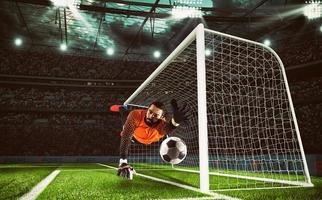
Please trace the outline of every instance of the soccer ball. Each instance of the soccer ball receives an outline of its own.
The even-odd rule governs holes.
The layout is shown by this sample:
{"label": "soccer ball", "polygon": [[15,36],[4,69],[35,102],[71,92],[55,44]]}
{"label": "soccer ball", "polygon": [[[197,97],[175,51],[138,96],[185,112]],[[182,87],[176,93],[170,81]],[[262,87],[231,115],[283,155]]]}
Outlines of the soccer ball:
{"label": "soccer ball", "polygon": [[187,154],[187,147],[183,140],[177,137],[169,137],[162,142],[160,148],[160,154],[162,159],[166,162],[172,164],[178,164],[183,161]]}

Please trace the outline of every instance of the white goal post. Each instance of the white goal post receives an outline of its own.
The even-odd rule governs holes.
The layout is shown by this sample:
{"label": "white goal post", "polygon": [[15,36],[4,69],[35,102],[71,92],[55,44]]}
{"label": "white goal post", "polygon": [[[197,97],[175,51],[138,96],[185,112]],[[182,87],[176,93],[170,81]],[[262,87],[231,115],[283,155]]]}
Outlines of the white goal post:
{"label": "white goal post", "polygon": [[312,186],[293,105],[283,64],[278,55],[270,48],[260,43],[206,29],[200,23],[123,104],[144,107],[157,100],[162,101],[167,106],[167,111],[171,117],[170,100],[174,98],[181,104],[185,103],[189,105],[191,117],[188,123],[177,128],[173,134],[185,141],[188,149],[187,158],[180,164],[175,166],[169,170],[158,154],[159,143],[148,145],[132,144],[129,159],[132,164],[142,167],[159,170],[167,169],[171,173],[186,173],[193,174],[199,178],[194,178],[195,184],[189,180],[186,185],[197,185],[201,192],[228,190],[297,187],[308,187]]}

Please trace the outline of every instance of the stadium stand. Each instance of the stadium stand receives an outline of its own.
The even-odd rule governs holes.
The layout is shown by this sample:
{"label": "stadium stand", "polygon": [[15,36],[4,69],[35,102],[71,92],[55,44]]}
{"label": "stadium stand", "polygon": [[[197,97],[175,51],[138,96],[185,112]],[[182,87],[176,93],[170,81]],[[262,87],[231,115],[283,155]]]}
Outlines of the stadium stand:
{"label": "stadium stand", "polygon": [[[0,127],[2,134],[0,134],[0,149],[1,155],[10,156],[87,156],[118,155],[119,133],[121,129],[121,123],[118,114],[110,113],[108,109],[110,105],[123,103],[126,98],[133,92],[134,88],[129,87],[132,83],[119,83],[114,85],[113,81],[138,80],[139,84],[150,75],[159,64],[154,62],[131,62],[74,56],[61,54],[49,51],[40,53],[26,50],[0,49],[0,55],[2,59],[0,66]],[[322,140],[320,136],[322,128],[322,75],[316,73],[314,77],[307,76],[300,79],[289,76],[291,94],[293,99],[304,146],[306,153],[321,153]],[[322,43],[313,40],[308,43],[296,43],[292,46],[286,45],[282,48],[277,50],[287,68],[298,65],[307,64],[318,61],[322,61]],[[40,80],[34,77],[48,77]],[[119,87],[123,84],[126,87]]]}

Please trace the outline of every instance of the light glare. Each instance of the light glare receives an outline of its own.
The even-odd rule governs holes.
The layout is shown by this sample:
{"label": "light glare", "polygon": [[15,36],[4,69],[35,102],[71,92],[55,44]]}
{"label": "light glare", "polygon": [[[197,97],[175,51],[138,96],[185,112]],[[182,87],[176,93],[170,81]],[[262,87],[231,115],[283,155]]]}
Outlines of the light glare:
{"label": "light glare", "polygon": [[266,40],[265,39],[263,43],[265,44],[263,45],[270,46],[271,45],[271,41],[267,39]]}
{"label": "light glare", "polygon": [[159,58],[161,55],[160,51],[155,51],[153,55],[154,55],[155,58]]}
{"label": "light glare", "polygon": [[212,55],[211,54],[211,50],[210,49],[206,49],[205,51],[205,55],[208,56]]}
{"label": "light glare", "polygon": [[201,7],[197,7],[179,6],[174,6],[171,11],[172,16],[179,19],[186,18],[198,18],[202,17]]}
{"label": "light glare", "polygon": [[60,7],[67,7],[73,5],[74,1],[72,0],[51,0],[51,2],[55,5],[53,6]]}
{"label": "light glare", "polygon": [[114,49],[112,48],[108,48],[106,52],[107,52],[108,55],[113,55],[114,53]]}
{"label": "light glare", "polygon": [[20,38],[16,38],[14,42],[16,46],[21,46],[22,44],[22,39]]}
{"label": "light glare", "polygon": [[62,51],[66,51],[67,49],[67,45],[63,43],[63,44],[60,45],[60,50]]}
{"label": "light glare", "polygon": [[309,19],[315,19],[321,17],[322,13],[322,8],[320,3],[318,2],[310,2],[310,4],[304,7],[303,10],[303,14]]}

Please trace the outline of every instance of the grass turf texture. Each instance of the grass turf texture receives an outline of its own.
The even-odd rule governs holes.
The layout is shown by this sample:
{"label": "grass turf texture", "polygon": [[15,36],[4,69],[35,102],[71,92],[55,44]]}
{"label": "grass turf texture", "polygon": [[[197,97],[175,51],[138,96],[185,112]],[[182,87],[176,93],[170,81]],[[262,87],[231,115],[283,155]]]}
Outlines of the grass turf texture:
{"label": "grass turf texture", "polygon": [[[230,189],[243,188],[276,187],[281,186],[281,184],[274,183],[270,183],[259,181],[232,178],[228,177],[221,176],[211,175],[209,180],[210,184],[210,190],[217,190]],[[151,171],[147,170],[136,170],[140,173],[147,175],[174,182],[198,188],[199,186],[199,174],[179,171],[159,170],[155,170]]]}
{"label": "grass turf texture", "polygon": [[[242,171],[236,171],[220,169],[210,169],[210,172],[218,173],[223,175],[217,175],[212,174],[210,177],[210,190],[219,190],[245,188],[260,188],[288,186],[292,186],[292,185],[270,182],[252,180],[248,179],[228,177],[224,176],[225,175],[236,175],[248,177],[253,177],[273,179],[278,180],[299,181],[304,182],[304,175],[289,175],[280,173],[264,172]],[[132,163],[137,172],[148,175],[157,177],[163,179],[184,184],[195,187],[199,187],[199,173],[194,173],[179,171],[177,171],[169,165],[153,165],[150,169],[148,164],[136,163]],[[186,167],[178,166],[177,169],[190,170],[197,170],[197,168],[190,167]]]}
{"label": "grass turf texture", "polygon": [[[174,186],[150,180],[136,175],[133,181],[128,181],[116,176],[116,171],[96,164],[65,164],[61,165],[57,168],[58,165],[40,165],[0,165],[0,199],[17,199],[32,188],[56,168],[62,171],[37,199],[156,199],[177,198],[198,197],[204,196],[202,194],[187,190]],[[235,191],[222,191],[216,193],[218,193],[243,199],[301,199],[322,199],[322,177],[312,177],[315,188],[298,188],[257,190]],[[195,187],[199,187],[199,179],[197,174],[184,172],[172,171],[165,169],[156,170],[138,169],[137,171],[140,173]],[[211,176],[211,181],[220,181],[222,187],[226,184],[224,179],[218,179],[218,176]],[[243,180],[238,180],[241,185]],[[248,179],[247,184],[251,183]]]}
{"label": "grass turf texture", "polygon": [[[312,177],[312,181],[315,187],[303,188],[304,187],[296,188],[286,188],[272,189],[250,190],[228,191],[221,191],[215,192],[222,194],[242,199],[256,200],[261,199],[281,199],[293,200],[297,199],[300,200],[304,199],[311,200],[322,200],[322,177]],[[266,183],[257,181],[238,179],[212,175],[210,178],[210,183],[220,183],[217,185],[210,185],[211,189],[213,190],[234,188],[238,187],[242,188],[253,187],[278,187],[283,185],[275,183]],[[136,170],[140,173],[152,176],[157,177],[176,182],[188,185],[195,187],[199,187],[199,179],[198,174],[193,174],[185,172],[175,172],[162,170],[156,171],[140,170]]]}
{"label": "grass turf texture", "polygon": [[206,196],[203,194],[187,190],[174,186],[154,181],[137,176],[131,181],[126,180],[116,176],[116,170],[107,168],[102,166],[96,165],[96,169],[91,166],[89,169],[84,169],[84,165],[77,169],[77,165],[72,168],[64,166],[60,167],[61,173],[56,178],[37,199],[50,199],[135,199],[154,199],[173,198],[196,197]]}
{"label": "grass turf texture", "polygon": [[0,199],[17,199],[30,190],[49,174],[56,168],[55,166],[49,167],[46,166],[36,167],[28,165],[4,165],[0,167]]}
{"label": "grass turf texture", "polygon": [[217,192],[219,193],[242,199],[249,200],[255,200],[259,199],[264,200],[272,200],[270,199],[279,200],[322,200],[322,177],[311,177],[314,187],[302,188],[295,188],[279,189],[257,190],[234,191]]}

